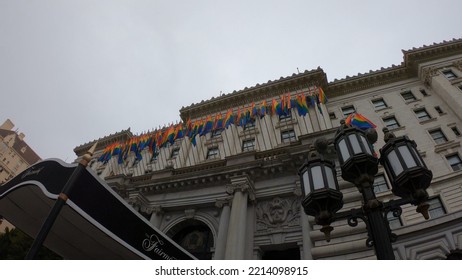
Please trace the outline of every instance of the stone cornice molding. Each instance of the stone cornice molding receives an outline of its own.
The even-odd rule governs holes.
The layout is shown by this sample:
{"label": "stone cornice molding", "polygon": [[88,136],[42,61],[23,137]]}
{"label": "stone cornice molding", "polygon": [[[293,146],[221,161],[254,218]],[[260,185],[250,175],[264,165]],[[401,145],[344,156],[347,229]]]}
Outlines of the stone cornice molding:
{"label": "stone cornice molding", "polygon": [[278,97],[282,94],[286,94],[287,92],[300,90],[310,85],[320,86],[324,88],[327,86],[327,77],[323,70],[318,67],[317,69],[286,77],[282,77],[278,80],[272,81],[268,81],[267,83],[259,84],[253,87],[237,91],[205,101],[201,101],[200,103],[181,108],[180,115],[183,121],[185,121],[189,118],[194,119],[202,117],[209,114],[214,114],[220,112],[224,112],[231,108],[235,108],[263,100],[269,99],[273,97]]}
{"label": "stone cornice molding", "polygon": [[132,137],[133,135],[130,130],[130,128],[126,129],[128,130],[123,130],[107,136],[92,141],[81,145],[74,148],[74,151],[77,156],[79,156],[86,152],[90,147],[94,145],[94,143],[98,142],[96,149],[95,156],[93,157],[97,157],[98,154],[109,145],[116,142],[124,142]]}

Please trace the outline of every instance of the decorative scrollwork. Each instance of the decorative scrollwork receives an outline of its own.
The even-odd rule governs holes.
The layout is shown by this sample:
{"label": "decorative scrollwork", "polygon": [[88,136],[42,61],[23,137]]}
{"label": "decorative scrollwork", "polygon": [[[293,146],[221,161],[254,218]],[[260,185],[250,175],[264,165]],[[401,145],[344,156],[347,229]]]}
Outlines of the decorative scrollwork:
{"label": "decorative scrollwork", "polygon": [[374,246],[374,242],[372,238],[368,236],[367,240],[366,241],[366,246],[369,247],[369,248]]}
{"label": "decorative scrollwork", "polygon": [[358,217],[352,216],[350,218],[349,216],[347,221],[349,226],[354,227],[356,227],[358,224]]}

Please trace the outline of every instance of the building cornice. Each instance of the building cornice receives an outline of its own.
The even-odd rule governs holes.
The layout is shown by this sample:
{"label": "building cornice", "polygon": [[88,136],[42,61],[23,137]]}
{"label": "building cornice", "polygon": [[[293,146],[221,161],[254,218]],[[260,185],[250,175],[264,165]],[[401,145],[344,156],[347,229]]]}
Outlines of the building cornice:
{"label": "building cornice", "polygon": [[180,115],[183,121],[185,121],[189,118],[193,119],[201,117],[205,115],[212,114],[225,111],[229,109],[259,101],[269,99],[275,96],[293,91],[300,90],[311,85],[323,87],[323,88],[327,86],[327,78],[325,73],[319,66],[317,69],[301,73],[286,77],[281,77],[280,79],[257,85],[227,94],[205,101],[185,107],[181,108]]}
{"label": "building cornice", "polygon": [[74,148],[74,151],[77,156],[80,156],[84,154],[88,149],[94,145],[94,143],[98,142],[96,149],[96,151],[101,151],[109,145],[116,142],[124,142],[131,138],[133,135],[130,130],[130,128],[128,128],[128,129],[117,132],[90,142],[81,145]]}
{"label": "building cornice", "polygon": [[390,67],[374,71],[369,71],[369,73],[360,74],[331,82],[328,85],[324,90],[329,98],[343,95],[391,83],[396,82],[415,77],[416,79],[418,76],[418,68],[419,64],[429,61],[458,54],[462,54],[462,39],[454,39],[451,41],[447,41],[429,46],[425,46],[418,48],[414,48],[410,50],[402,50],[403,54],[403,62],[399,65],[393,65]]}

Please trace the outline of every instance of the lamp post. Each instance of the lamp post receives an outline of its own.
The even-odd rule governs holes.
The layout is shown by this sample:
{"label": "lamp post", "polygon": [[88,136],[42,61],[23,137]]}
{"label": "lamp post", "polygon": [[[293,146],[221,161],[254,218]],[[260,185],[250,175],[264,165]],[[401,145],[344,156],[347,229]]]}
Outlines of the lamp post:
{"label": "lamp post", "polygon": [[[314,216],[316,224],[321,225],[321,231],[326,235],[326,240],[330,242],[330,232],[334,229],[330,224],[336,220],[346,218],[350,226],[356,226],[359,218],[365,222],[368,234],[366,245],[374,248],[378,259],[395,259],[392,244],[397,238],[391,231],[387,218],[387,213],[392,212],[395,217],[399,217],[402,211],[400,206],[409,203],[417,205],[417,212],[421,213],[428,220],[428,205],[425,201],[429,198],[426,190],[429,186],[432,178],[432,172],[428,169],[417,151],[415,142],[410,140],[407,136],[396,137],[385,128],[383,129],[386,143],[380,151],[381,156],[380,161],[377,157],[371,144],[377,140],[377,133],[373,128],[364,131],[354,127],[348,127],[343,119],[333,142],[340,164],[343,179],[354,184],[362,195],[363,203],[361,209],[353,209],[337,213],[343,206],[343,196],[339,189],[334,165],[331,161],[324,159],[323,150],[327,145],[319,141],[315,143],[315,150],[310,151],[308,159],[299,169],[304,197],[302,204],[307,215]],[[392,192],[402,198],[383,203],[377,199],[373,189],[374,178],[378,170],[379,160],[384,167],[392,186]]]}

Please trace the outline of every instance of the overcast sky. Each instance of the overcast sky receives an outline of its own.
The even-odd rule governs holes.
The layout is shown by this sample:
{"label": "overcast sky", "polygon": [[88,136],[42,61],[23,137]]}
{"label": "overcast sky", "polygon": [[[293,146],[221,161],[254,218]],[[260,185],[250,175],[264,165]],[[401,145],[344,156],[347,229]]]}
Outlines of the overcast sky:
{"label": "overcast sky", "polygon": [[45,0],[36,1],[0,0],[0,124],[9,117],[26,136],[25,141],[43,158],[60,158],[70,163],[75,159],[74,148],[83,143],[129,128],[136,134],[179,120],[180,107],[228,93],[295,73],[322,67],[327,74],[329,81],[401,63],[403,50],[462,37],[462,0],[416,1],[269,1],[220,1],[216,0],[202,1],[81,0],[77,1]]}

